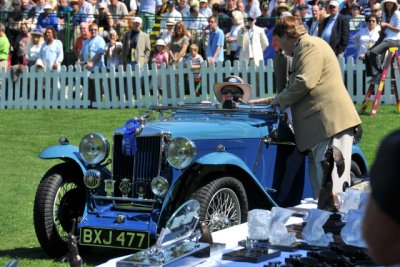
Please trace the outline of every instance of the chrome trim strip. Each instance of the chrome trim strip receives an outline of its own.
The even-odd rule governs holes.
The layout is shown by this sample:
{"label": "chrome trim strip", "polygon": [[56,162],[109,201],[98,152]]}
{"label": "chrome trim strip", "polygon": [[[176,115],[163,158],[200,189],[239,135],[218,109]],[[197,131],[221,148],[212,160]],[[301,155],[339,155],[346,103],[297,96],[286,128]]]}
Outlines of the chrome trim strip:
{"label": "chrome trim strip", "polygon": [[95,199],[106,200],[115,201],[113,200],[126,201],[142,202],[149,203],[154,203],[158,202],[156,200],[148,199],[130,198],[119,197],[101,196],[93,196],[95,195],[91,196]]}

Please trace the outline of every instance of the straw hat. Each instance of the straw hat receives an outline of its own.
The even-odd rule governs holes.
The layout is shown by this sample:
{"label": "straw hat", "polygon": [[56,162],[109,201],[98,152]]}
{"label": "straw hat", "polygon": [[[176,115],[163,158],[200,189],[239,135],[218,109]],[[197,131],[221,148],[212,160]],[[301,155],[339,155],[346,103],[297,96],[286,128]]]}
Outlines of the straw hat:
{"label": "straw hat", "polygon": [[174,18],[168,18],[166,23],[167,27],[169,25],[174,26],[175,25],[175,21]]}
{"label": "straw hat", "polygon": [[285,3],[280,3],[278,4],[280,5],[276,6],[276,10],[280,10],[278,9],[283,8],[287,10],[285,11],[289,11],[289,6]]}
{"label": "straw hat", "polygon": [[373,11],[377,10],[381,10],[381,4],[377,3],[373,5],[372,10],[375,10]]}
{"label": "straw hat", "polygon": [[228,76],[222,81],[224,82],[215,83],[213,87],[214,93],[218,101],[222,102],[221,89],[228,85],[233,85],[239,87],[243,92],[242,102],[246,102],[251,99],[252,95],[252,89],[251,85],[248,84],[243,82],[243,79],[237,76]]}

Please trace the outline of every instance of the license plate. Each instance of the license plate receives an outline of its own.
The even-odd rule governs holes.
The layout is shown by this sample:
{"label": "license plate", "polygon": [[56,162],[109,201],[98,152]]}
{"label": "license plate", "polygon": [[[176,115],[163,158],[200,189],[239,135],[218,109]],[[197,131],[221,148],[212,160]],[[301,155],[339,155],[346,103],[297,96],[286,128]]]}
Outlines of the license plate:
{"label": "license plate", "polygon": [[150,244],[150,237],[149,232],[145,232],[131,231],[115,229],[93,228],[82,227],[80,230],[80,238],[79,242],[81,245],[85,245],[107,247],[121,248],[142,250],[148,248]]}

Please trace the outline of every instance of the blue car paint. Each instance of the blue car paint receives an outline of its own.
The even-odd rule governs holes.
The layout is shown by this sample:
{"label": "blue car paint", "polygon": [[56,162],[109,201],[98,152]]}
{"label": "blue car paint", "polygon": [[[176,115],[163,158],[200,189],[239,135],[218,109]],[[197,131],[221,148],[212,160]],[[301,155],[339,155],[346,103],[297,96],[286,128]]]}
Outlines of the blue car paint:
{"label": "blue car paint", "polygon": [[[147,135],[148,132],[159,131],[173,134],[173,137],[182,137],[189,136],[191,140],[220,139],[230,139],[253,138],[259,138],[268,134],[265,127],[260,127],[266,122],[259,119],[231,118],[213,118],[209,116],[204,117],[200,116],[197,118],[189,118],[179,119],[173,118],[165,119],[156,123],[149,123],[144,129],[141,135]],[[207,129],[206,133],[200,129]],[[190,123],[190,127],[188,127],[188,123]]]}
{"label": "blue car paint", "polygon": [[[224,114],[177,112],[175,116],[146,124],[140,135],[145,136],[167,133],[173,138],[178,137],[187,137],[195,143],[197,150],[197,154],[192,164],[203,165],[233,165],[241,169],[248,174],[261,190],[266,198],[276,205],[264,188],[272,188],[277,145],[262,143],[262,138],[266,137],[275,125],[277,121],[274,116],[264,115],[258,116],[246,115],[242,116],[238,115],[233,116]],[[86,226],[90,227],[124,229],[128,230],[149,231],[152,238],[156,238],[158,226],[157,216],[166,208],[168,201],[164,201],[161,205],[150,212],[122,211],[114,209],[112,204],[106,204],[96,203],[93,210],[87,203],[82,221],[78,224],[78,228]],[[70,145],[57,145],[44,150],[39,156],[44,159],[53,159],[72,160],[78,163],[84,174],[88,167],[82,160],[77,147]],[[171,184],[165,199],[169,199],[173,188],[177,181],[182,178],[183,170],[173,169]],[[306,176],[303,191],[303,197],[312,196],[311,186],[308,177],[306,164]],[[353,153],[357,154],[366,162],[361,149],[357,146],[353,146]],[[118,215],[122,215],[127,218],[123,223],[117,223],[115,219]],[[222,145],[226,148],[224,152],[217,152],[218,145]],[[115,129],[114,134],[123,134],[123,128]],[[258,166],[256,166],[257,155],[260,150]],[[192,165],[186,168],[190,169]]]}
{"label": "blue car paint", "polygon": [[[204,156],[196,161],[198,164],[209,165],[232,165],[237,166],[244,170],[249,176],[253,178],[253,180],[261,190],[264,194],[273,204],[273,205],[278,206],[275,202],[269,195],[265,190],[265,189],[259,181],[259,180],[248,167],[240,158],[235,155],[225,152],[215,152]],[[268,179],[268,178],[273,177],[260,176],[262,177],[266,177],[267,179],[271,181],[271,186],[272,184],[272,179]],[[275,161],[271,161],[272,164]]]}
{"label": "blue car paint", "polygon": [[[95,212],[89,212],[83,216],[83,220],[79,223],[78,228],[89,226],[91,227],[106,228],[111,228],[127,230],[148,231],[154,238],[156,233],[157,225],[152,218],[153,217],[151,213],[121,211],[113,210],[113,204],[108,204],[103,206],[98,206]],[[116,222],[116,216],[123,215],[125,219],[125,221],[121,223]],[[154,213],[158,213],[157,209]]]}
{"label": "blue car paint", "polygon": [[45,149],[39,155],[40,158],[45,159],[62,159],[60,160],[70,159],[74,161],[79,165],[83,172],[85,172],[87,168],[87,166],[83,161],[80,156],[78,147],[70,145],[56,145]]}

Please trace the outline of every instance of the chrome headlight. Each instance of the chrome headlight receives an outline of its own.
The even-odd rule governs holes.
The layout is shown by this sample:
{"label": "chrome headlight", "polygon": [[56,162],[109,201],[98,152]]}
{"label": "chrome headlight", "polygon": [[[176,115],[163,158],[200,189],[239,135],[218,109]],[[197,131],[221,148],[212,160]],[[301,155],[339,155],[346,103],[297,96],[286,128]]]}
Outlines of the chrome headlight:
{"label": "chrome headlight", "polygon": [[87,170],[84,176],[83,181],[87,188],[88,187],[90,189],[95,189],[100,185],[101,179],[101,175],[100,171],[94,169],[90,169],[88,170]]}
{"label": "chrome headlight", "polygon": [[167,156],[167,160],[171,166],[178,169],[182,169],[188,166],[192,161],[197,154],[197,150],[193,142],[185,138],[181,137],[177,137],[172,140],[168,145],[166,150]]}
{"label": "chrome headlight", "polygon": [[155,195],[158,197],[163,197],[167,193],[169,185],[168,181],[163,177],[159,176],[154,178],[153,179],[151,182],[151,189],[154,195]]}
{"label": "chrome headlight", "polygon": [[91,133],[83,138],[79,146],[79,152],[81,156],[85,162],[91,165],[95,165],[100,163],[104,161],[108,157],[110,146],[108,140],[102,135],[98,133]]}

